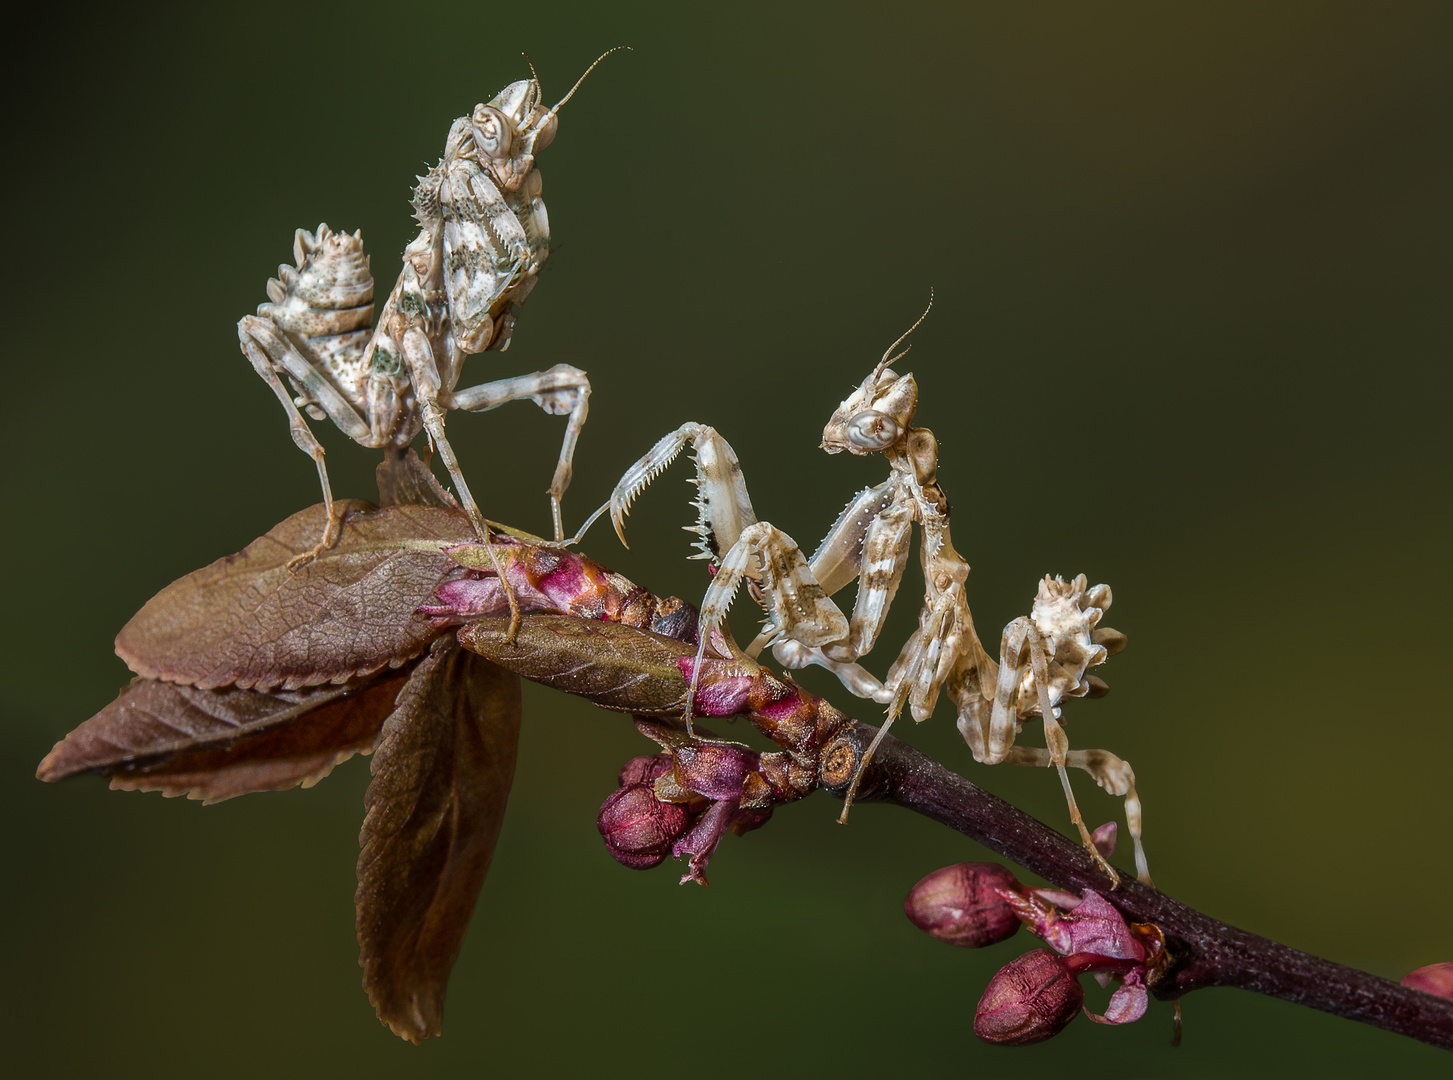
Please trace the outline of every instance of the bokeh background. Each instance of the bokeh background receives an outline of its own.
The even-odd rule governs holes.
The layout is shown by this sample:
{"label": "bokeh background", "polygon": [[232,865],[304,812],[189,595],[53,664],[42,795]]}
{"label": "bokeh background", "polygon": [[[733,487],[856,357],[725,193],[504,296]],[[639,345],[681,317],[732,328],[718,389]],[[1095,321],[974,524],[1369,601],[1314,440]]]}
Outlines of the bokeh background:
{"label": "bokeh background", "polygon": [[[1049,571],[1111,582],[1131,648],[1104,669],[1114,693],[1068,710],[1071,743],[1115,749],[1136,766],[1156,880],[1173,895],[1235,924],[1388,977],[1453,956],[1449,811],[1449,283],[1453,8],[1435,3],[630,5],[353,3],[33,10],[10,31],[5,273],[7,418],[16,448],[5,543],[2,798],[6,827],[0,982],[9,1075],[533,1075],[730,1076],[832,1070],[1077,1076],[1430,1075],[1447,1057],[1402,1038],[1236,991],[1188,998],[1184,1046],[1171,1050],[1168,1005],[1127,1029],[1079,1023],[1048,1045],[1012,1052],[979,1045],[968,1028],[985,981],[1026,939],[974,954],[931,942],[901,917],[901,897],[921,874],[984,851],[905,812],[863,804],[845,829],[822,796],[786,809],[764,831],[723,843],[708,891],[614,865],[595,834],[594,813],[624,759],[650,749],[625,718],[528,686],[520,768],[501,843],[451,983],[443,1038],[414,1049],[379,1028],[358,984],[351,901],[366,760],[353,760],[314,790],[248,797],[214,807],[110,791],[96,778],[43,787],[32,770],[54,741],[107,702],[128,674],[111,653],[112,635],[153,592],[318,499],[313,467],[291,444],[280,409],[237,351],[234,322],[257,305],[297,226],[361,227],[385,288],[413,231],[407,203],[414,175],[438,158],[450,121],[536,65],[553,101],[604,48],[625,42],[570,102],[541,165],[557,247],[508,352],[470,361],[469,382],[570,362],[589,370],[595,390],[566,512],[577,523],[653,440],[689,418],[716,425],[738,449],[758,511],[811,547],[852,491],[883,476],[883,464],[819,453],[821,423],[937,290],[910,359],[923,391],[918,421],[936,431],[979,628],[993,641]],[[465,469],[490,516],[542,532],[561,421],[520,405],[449,423]],[[627,553],[604,527],[584,550],[659,592],[699,598],[706,578],[687,556],[688,469],[680,463],[637,503]],[[909,740],[1058,827],[1069,827],[1053,775],[973,765],[945,703]],[[319,424],[338,494],[370,497],[375,456]],[[882,670],[914,620],[912,576],[874,663]],[[1081,780],[1080,801],[1093,824],[1121,814],[1119,804]],[[812,672],[807,682],[866,720],[874,712]]]}

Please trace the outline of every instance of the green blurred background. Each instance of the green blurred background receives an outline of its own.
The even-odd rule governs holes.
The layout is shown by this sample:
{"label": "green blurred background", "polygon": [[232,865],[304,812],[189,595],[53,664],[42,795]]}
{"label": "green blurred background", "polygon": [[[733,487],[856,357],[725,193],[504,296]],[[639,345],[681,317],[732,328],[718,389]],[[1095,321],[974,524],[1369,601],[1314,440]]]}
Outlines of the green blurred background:
{"label": "green blurred background", "polygon": [[[1136,766],[1156,880],[1173,895],[1235,924],[1388,977],[1452,956],[1447,673],[1451,8],[1444,3],[621,5],[352,4],[98,11],[40,7],[10,29],[7,413],[20,448],[5,544],[3,799],[8,827],[0,973],[10,1075],[533,1075],[730,1076],[823,1070],[1092,1076],[1433,1073],[1447,1056],[1375,1030],[1230,990],[1188,998],[1186,1043],[1172,1052],[1167,1005],[1127,1029],[1079,1023],[1049,1045],[1012,1052],[979,1045],[968,1026],[986,979],[1027,941],[972,954],[929,941],[901,917],[902,895],[926,871],[985,852],[925,820],[865,804],[840,828],[834,802],[813,798],[718,852],[710,890],[676,887],[673,867],[633,874],[607,858],[592,820],[622,761],[650,748],[625,719],[529,686],[521,762],[500,848],[451,982],[444,1038],[414,1049],[380,1029],[358,985],[351,899],[366,761],[351,761],[315,790],[247,797],[212,808],[107,790],[96,778],[43,787],[32,771],[52,743],[107,702],[127,677],[111,637],[153,592],[318,499],[315,474],[236,346],[234,322],[257,305],[297,226],[360,227],[385,285],[413,231],[407,202],[414,175],[438,158],[450,121],[536,65],[553,101],[601,50],[625,42],[569,103],[541,164],[557,247],[508,351],[470,361],[468,383],[568,362],[588,369],[595,391],[566,512],[577,523],[651,441],[689,418],[716,425],[738,449],[758,511],[811,547],[852,491],[883,476],[882,462],[825,457],[815,446],[829,412],[937,291],[910,360],[923,392],[918,421],[936,431],[976,617],[986,638],[1026,607],[1046,570],[1110,582],[1131,648],[1104,669],[1114,694],[1067,710],[1072,745],[1113,748]],[[453,442],[489,516],[542,532],[561,421],[521,405],[449,423]],[[601,527],[584,549],[656,591],[699,598],[706,577],[687,555],[687,467],[680,463],[636,504],[628,553]],[[973,765],[946,705],[906,738],[1047,821],[1068,828],[1053,775]],[[371,498],[374,457],[320,423],[336,492]],[[881,672],[915,617],[911,576],[874,663]],[[1120,815],[1119,802],[1078,783],[1091,824]],[[866,720],[874,714],[814,671],[806,681]]]}

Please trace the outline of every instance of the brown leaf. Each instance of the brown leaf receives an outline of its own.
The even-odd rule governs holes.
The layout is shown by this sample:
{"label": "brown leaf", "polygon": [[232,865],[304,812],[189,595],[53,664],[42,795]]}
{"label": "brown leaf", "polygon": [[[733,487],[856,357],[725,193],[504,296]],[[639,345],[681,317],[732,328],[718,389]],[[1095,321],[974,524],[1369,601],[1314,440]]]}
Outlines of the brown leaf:
{"label": "brown leaf", "polygon": [[581,619],[558,615],[526,614],[513,641],[508,640],[508,618],[483,618],[461,626],[457,637],[465,647],[526,678],[587,699],[605,708],[638,713],[672,714],[682,711],[687,685],[676,661],[696,655],[694,646],[647,631],[612,622]]}
{"label": "brown leaf", "polygon": [[287,789],[301,783],[309,787],[354,753],[371,751],[407,674],[395,673],[353,684],[268,693],[232,688],[208,690],[138,679],[101,712],[75,729],[42,761],[36,776],[48,782],[83,773],[111,775],[113,789],[157,791],[213,802],[256,791]]}
{"label": "brown leaf", "polygon": [[338,504],[346,515],[338,542],[312,562],[289,571],[288,560],[313,546],[323,531],[324,517],[321,504],[295,514],[241,552],[179,579],[151,599],[117,636],[116,652],[135,672],[147,678],[208,688],[230,685],[260,689],[292,689],[345,680],[399,664],[419,654],[438,633],[413,613],[455,563],[427,543],[471,539],[475,533],[462,511],[405,505],[376,511],[365,503],[350,501]]}
{"label": "brown leaf", "polygon": [[422,462],[413,448],[409,446],[401,455],[395,451],[387,451],[384,459],[376,468],[376,481],[380,494],[379,506],[384,507],[400,505],[418,505],[454,509],[458,508],[457,502],[442,486],[427,465]]}
{"label": "brown leaf", "polygon": [[440,1032],[445,987],[494,849],[514,771],[520,722],[520,690],[518,677],[460,649],[452,639],[444,639],[417,666],[384,728],[372,765],[373,778],[366,795],[367,812],[360,836],[356,921],[364,986],[381,1020],[402,1037],[416,1043]]}

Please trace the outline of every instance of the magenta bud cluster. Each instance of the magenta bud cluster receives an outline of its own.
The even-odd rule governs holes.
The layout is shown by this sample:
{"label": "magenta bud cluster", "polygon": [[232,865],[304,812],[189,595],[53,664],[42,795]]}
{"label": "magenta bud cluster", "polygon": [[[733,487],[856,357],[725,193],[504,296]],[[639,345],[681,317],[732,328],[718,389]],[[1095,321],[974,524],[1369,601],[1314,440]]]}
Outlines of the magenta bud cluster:
{"label": "magenta bud cluster", "polygon": [[606,799],[598,814],[597,827],[612,857],[622,864],[633,869],[650,869],[660,864],[671,852],[672,846],[687,830],[690,820],[688,806],[660,800],[655,793],[655,780],[672,769],[670,755],[662,754],[633,758],[621,771],[619,788]]}
{"label": "magenta bud cluster", "polygon": [[[1132,927],[1114,906],[1097,893],[1086,889],[1081,897],[1055,890],[1025,888],[1005,867],[990,863],[959,863],[931,873],[914,885],[905,902],[905,913],[916,926],[940,940],[962,947],[978,948],[1012,938],[1021,922],[1050,947],[1027,952],[1001,969],[990,982],[975,1012],[974,1031],[982,1040],[1001,1045],[1025,1045],[1053,1037],[1081,1011],[1099,1024],[1123,1024],[1140,1018],[1148,1005],[1147,983],[1153,968],[1163,960],[1163,940],[1152,926]],[[1103,985],[1113,979],[1119,982],[1104,1015],[1085,1010],[1078,975],[1093,972]]]}
{"label": "magenta bud cluster", "polygon": [[771,787],[761,773],[761,755],[736,745],[701,740],[675,746],[671,752],[632,759],[619,774],[620,787],[605,800],[597,817],[597,826],[611,856],[632,869],[651,869],[669,856],[688,859],[688,868],[681,880],[706,885],[705,871],[722,837],[729,831],[738,835],[761,826],[772,816]]}

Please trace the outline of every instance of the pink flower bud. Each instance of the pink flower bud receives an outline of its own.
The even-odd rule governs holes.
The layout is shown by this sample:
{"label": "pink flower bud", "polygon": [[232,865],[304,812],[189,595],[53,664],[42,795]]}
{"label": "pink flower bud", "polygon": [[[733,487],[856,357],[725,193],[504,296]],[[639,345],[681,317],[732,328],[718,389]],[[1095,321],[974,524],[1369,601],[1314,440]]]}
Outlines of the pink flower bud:
{"label": "pink flower bud", "polygon": [[1095,829],[1091,834],[1091,840],[1100,856],[1108,860],[1114,853],[1117,845],[1118,827],[1116,821],[1110,821]]}
{"label": "pink flower bud", "polygon": [[1402,985],[1453,1001],[1453,961],[1429,965],[1418,969],[1400,979]]}
{"label": "pink flower bud", "polygon": [[975,948],[993,944],[1013,936],[1020,923],[1014,909],[998,894],[997,889],[1019,890],[1019,883],[1005,867],[992,863],[960,863],[940,869],[921,879],[911,890],[904,902],[905,914],[915,926],[939,940],[961,947]]}
{"label": "pink flower bud", "polygon": [[687,830],[690,815],[687,807],[657,799],[651,782],[636,782],[618,789],[605,800],[598,815],[598,829],[612,857],[625,866],[635,869],[648,869],[660,864],[671,852],[672,844]]}
{"label": "pink flower bud", "polygon": [[[693,701],[694,712],[702,716],[730,716],[748,710],[750,692],[756,681],[755,675],[741,673],[735,661],[716,659],[706,659],[699,665],[700,673]],[[677,660],[677,668],[688,685],[699,668],[694,657],[682,657]]]}
{"label": "pink flower bud", "polygon": [[1059,1033],[1077,1014],[1083,1003],[1083,990],[1063,959],[1050,950],[1042,948],[1025,953],[1001,969],[990,982],[977,1007],[973,1026],[975,1034],[984,1041],[999,1045],[1027,1045],[1045,1040]]}
{"label": "pink flower bud", "polygon": [[740,801],[746,777],[760,767],[760,756],[747,748],[728,745],[699,743],[680,747],[676,750],[676,760],[682,784],[691,792],[713,800]]}
{"label": "pink flower bud", "polygon": [[619,783],[622,787],[635,784],[653,784],[657,778],[673,769],[671,755],[661,754],[640,756],[632,759],[623,767],[619,775]]}

